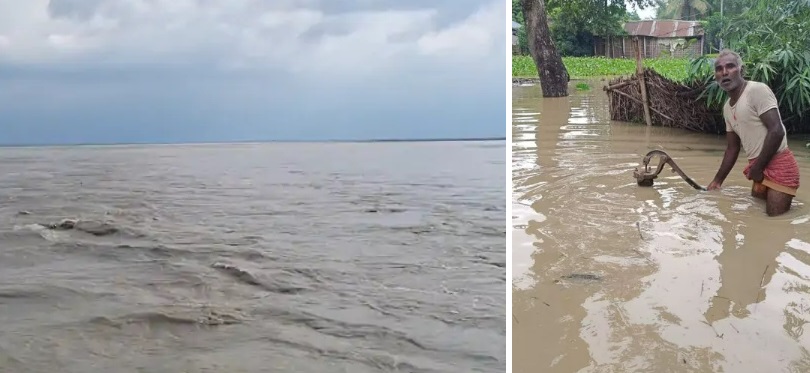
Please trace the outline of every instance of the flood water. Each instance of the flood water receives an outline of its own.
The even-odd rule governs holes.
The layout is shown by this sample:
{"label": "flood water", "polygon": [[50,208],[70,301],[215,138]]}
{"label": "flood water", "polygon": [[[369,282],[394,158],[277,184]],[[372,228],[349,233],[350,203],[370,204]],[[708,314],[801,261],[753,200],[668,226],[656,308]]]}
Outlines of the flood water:
{"label": "flood water", "polygon": [[[569,98],[542,98],[539,86],[513,87],[513,198],[512,202],[513,252],[513,372],[810,372],[810,247],[810,186],[801,186],[790,213],[770,219],[764,212],[764,203],[750,196],[750,182],[741,174],[746,162],[742,154],[720,191],[697,192],[667,166],[651,188],[638,187],[632,173],[650,149],[663,149],[696,182],[706,187],[718,169],[725,148],[724,137],[610,121],[603,81],[591,81],[592,90],[578,93],[571,83]],[[804,184],[810,177],[810,154],[803,141],[788,137],[799,163]]]}
{"label": "flood water", "polygon": [[[505,142],[484,142],[265,144],[20,148],[0,148],[0,372],[153,372],[503,372],[505,365]],[[64,219],[78,219],[78,223],[57,225]]]}

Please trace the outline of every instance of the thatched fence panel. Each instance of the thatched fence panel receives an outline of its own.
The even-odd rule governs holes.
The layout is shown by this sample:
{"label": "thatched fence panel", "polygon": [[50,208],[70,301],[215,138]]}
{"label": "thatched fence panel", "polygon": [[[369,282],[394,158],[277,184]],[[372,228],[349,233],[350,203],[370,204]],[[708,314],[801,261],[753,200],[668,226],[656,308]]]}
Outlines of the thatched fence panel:
{"label": "thatched fence panel", "polygon": [[[609,112],[612,120],[645,123],[644,103],[646,99],[650,117],[649,125],[678,128],[707,133],[724,133],[725,127],[721,113],[710,109],[705,103],[705,98],[700,97],[704,87],[700,86],[692,87],[667,79],[650,68],[641,69],[639,57],[639,73],[629,77],[622,77],[610,81],[604,89],[607,93],[609,100]],[[642,92],[639,82],[640,77],[644,81],[646,92]]]}

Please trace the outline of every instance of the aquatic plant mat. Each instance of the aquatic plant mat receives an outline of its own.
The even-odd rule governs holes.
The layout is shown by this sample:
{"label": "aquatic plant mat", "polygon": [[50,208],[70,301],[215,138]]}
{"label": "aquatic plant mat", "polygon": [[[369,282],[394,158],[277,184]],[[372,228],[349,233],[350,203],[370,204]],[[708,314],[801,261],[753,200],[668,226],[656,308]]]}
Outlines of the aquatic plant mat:
{"label": "aquatic plant mat", "polygon": [[[721,112],[714,111],[707,107],[705,98],[700,96],[705,86],[700,85],[688,86],[666,78],[652,69],[644,68],[642,74],[646,87],[646,95],[650,119],[649,125],[678,128],[705,133],[724,133],[725,127]],[[622,77],[611,80],[604,88],[609,98],[609,108],[611,119],[621,121],[645,123],[644,106],[644,99],[639,81],[638,74],[628,77]]]}

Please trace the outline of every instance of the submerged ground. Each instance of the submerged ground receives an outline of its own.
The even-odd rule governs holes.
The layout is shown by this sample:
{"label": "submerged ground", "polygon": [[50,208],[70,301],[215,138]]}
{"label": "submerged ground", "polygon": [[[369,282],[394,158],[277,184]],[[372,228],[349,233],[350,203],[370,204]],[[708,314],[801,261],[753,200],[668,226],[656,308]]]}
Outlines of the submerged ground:
{"label": "submerged ground", "polygon": [[[631,173],[650,149],[661,149],[670,154],[688,175],[705,187],[719,167],[725,143],[723,137],[610,121],[601,80],[593,80],[589,91],[577,91],[572,81],[570,98],[542,98],[538,86],[513,86],[513,217],[513,316],[513,372],[810,372],[810,337],[807,333],[810,312],[810,187],[801,187],[791,212],[775,219],[765,216],[763,203],[749,196],[750,184],[741,174],[745,162],[741,157],[720,192],[698,192],[666,167],[652,188],[638,188]],[[810,156],[803,139],[789,138],[805,180],[810,176]]]}

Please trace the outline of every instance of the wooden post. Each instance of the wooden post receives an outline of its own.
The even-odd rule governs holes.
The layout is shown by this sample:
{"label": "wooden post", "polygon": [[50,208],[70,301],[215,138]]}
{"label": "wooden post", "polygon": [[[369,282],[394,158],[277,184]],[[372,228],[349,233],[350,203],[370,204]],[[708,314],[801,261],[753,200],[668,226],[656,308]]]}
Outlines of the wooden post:
{"label": "wooden post", "polygon": [[626,47],[625,43],[626,39],[625,37],[622,37],[622,58],[626,58],[627,57],[626,52]]}
{"label": "wooden post", "polygon": [[647,47],[646,49],[647,43],[646,44],[647,39],[645,38],[641,38],[643,39],[640,39],[643,44],[643,57],[646,57],[647,55]]}
{"label": "wooden post", "polygon": [[651,120],[647,94],[646,89],[646,79],[644,78],[642,62],[641,50],[638,37],[634,37],[633,44],[636,56],[636,67],[637,73],[641,95],[645,120],[647,125],[651,127]]}

